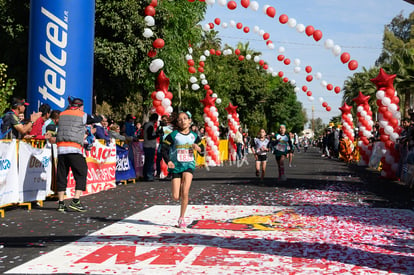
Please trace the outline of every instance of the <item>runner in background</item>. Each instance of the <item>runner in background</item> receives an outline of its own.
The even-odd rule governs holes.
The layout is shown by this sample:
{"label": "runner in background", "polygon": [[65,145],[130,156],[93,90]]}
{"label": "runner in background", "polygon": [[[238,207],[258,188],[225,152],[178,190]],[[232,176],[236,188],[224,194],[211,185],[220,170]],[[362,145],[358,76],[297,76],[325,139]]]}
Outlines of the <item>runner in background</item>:
{"label": "runner in background", "polygon": [[288,135],[286,135],[286,126],[285,124],[281,124],[279,129],[279,133],[277,134],[276,135],[275,140],[272,140],[271,145],[272,148],[275,155],[278,166],[279,177],[278,180],[282,181],[286,181],[287,179],[285,173],[284,165],[284,161],[288,152],[288,147],[292,148],[292,144]]}
{"label": "runner in background", "polygon": [[[252,153],[254,154],[256,162],[256,177],[261,177],[261,180],[263,180],[265,175],[267,160],[267,153],[269,150],[269,140],[264,129],[260,129],[259,134],[258,132],[258,137],[252,139],[251,144]],[[261,175],[260,173],[261,170]]]}
{"label": "runner in background", "polygon": [[289,167],[292,167],[292,162],[294,154],[295,147],[294,143],[295,145],[295,135],[291,130],[289,133],[289,137],[290,141],[292,144],[292,146],[288,149],[288,153],[287,155],[289,162]]}
{"label": "runner in background", "polygon": [[189,191],[191,186],[195,164],[194,149],[203,155],[204,147],[201,143],[200,137],[195,133],[190,130],[191,122],[192,124],[191,115],[189,112],[182,112],[178,114],[177,124],[178,130],[175,130],[165,138],[162,148],[162,154],[164,161],[168,164],[168,169],[172,176],[172,196],[174,200],[181,201],[180,216],[178,222],[178,228],[184,228],[187,226],[185,220],[185,214],[189,198]]}

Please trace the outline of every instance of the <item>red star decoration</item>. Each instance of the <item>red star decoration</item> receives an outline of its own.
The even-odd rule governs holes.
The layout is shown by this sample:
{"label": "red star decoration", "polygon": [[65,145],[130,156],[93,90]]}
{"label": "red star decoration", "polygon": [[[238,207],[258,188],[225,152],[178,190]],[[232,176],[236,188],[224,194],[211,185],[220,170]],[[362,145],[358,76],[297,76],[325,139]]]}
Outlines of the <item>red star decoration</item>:
{"label": "red star decoration", "polygon": [[165,73],[161,70],[156,80],[155,87],[156,87],[156,91],[163,91],[165,94],[168,90],[169,84],[169,78],[166,77]]}
{"label": "red star decoration", "polygon": [[380,70],[380,71],[377,77],[370,80],[372,82],[375,84],[378,90],[381,88],[393,88],[393,82],[396,76],[396,74],[392,75],[388,75],[381,67]]}
{"label": "red star decoration", "polygon": [[368,104],[368,101],[370,97],[371,96],[367,96],[363,95],[360,91],[359,94],[356,98],[352,99],[355,103],[356,101],[357,106],[366,104],[367,102]]}
{"label": "red star decoration", "polygon": [[215,106],[215,102],[217,98],[215,97],[211,97],[209,93],[207,91],[205,98],[202,100],[199,101],[202,102],[205,108],[206,107]]}
{"label": "red star decoration", "polygon": [[225,108],[225,110],[229,113],[227,114],[232,114],[236,113],[236,109],[239,107],[237,106],[232,105],[231,101],[228,106],[228,107]]}
{"label": "red star decoration", "polygon": [[348,105],[347,105],[345,102],[343,106],[339,108],[342,112],[343,114],[347,114],[351,112],[352,107]]}

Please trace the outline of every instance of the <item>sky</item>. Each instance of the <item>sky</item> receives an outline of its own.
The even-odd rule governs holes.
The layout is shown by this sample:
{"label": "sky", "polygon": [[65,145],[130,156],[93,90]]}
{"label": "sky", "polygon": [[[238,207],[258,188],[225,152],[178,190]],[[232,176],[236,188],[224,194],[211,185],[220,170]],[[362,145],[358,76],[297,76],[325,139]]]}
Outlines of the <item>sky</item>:
{"label": "sky", "polygon": [[[357,72],[373,67],[381,52],[384,26],[390,23],[393,18],[402,12],[404,17],[408,17],[409,13],[414,11],[414,6],[402,0],[298,0],[278,0],[258,1],[259,7],[257,11],[241,6],[240,1],[236,1],[238,7],[233,10],[219,4],[220,0],[215,0],[214,4],[208,6],[205,19],[201,24],[213,23],[215,18],[221,19],[221,26],[215,25],[214,29],[218,31],[223,45],[227,44],[235,48],[238,42],[248,43],[251,49],[262,53],[261,58],[276,72],[283,71],[285,76],[296,82],[295,86],[301,87],[305,84],[312,93],[313,101],[301,90],[297,93],[298,99],[307,111],[308,118],[312,119],[312,107],[314,107],[314,118],[321,118],[324,123],[328,123],[332,117],[342,114],[338,108],[342,106],[342,91],[338,94],[328,90],[321,85],[323,81],[334,86],[343,87],[344,81]],[[296,24],[310,25],[322,31],[323,37],[317,43],[312,37],[300,32],[294,27],[279,22],[280,14],[284,14],[296,20]],[[358,62],[358,69],[350,71],[347,64],[343,64],[340,59],[340,55],[345,52],[349,53],[351,58]],[[269,34],[275,49],[269,49],[263,37],[253,31],[255,26]],[[332,40],[333,44],[340,47],[340,54],[336,57],[331,50],[325,47],[326,40]],[[284,47],[283,55],[291,60],[291,64],[287,66],[277,60],[279,53],[280,47]],[[274,18],[267,16],[263,10],[264,5],[269,5],[275,8],[276,14]],[[231,20],[249,27],[250,31],[246,33],[239,29],[230,26]],[[311,66],[313,78],[311,82],[306,81],[305,66]],[[294,60],[300,60],[300,73],[294,72],[295,64]],[[332,109],[329,113],[322,105],[322,100],[327,102]],[[323,77],[318,79],[314,76],[319,72]],[[223,27],[223,22],[228,24],[227,28]]]}

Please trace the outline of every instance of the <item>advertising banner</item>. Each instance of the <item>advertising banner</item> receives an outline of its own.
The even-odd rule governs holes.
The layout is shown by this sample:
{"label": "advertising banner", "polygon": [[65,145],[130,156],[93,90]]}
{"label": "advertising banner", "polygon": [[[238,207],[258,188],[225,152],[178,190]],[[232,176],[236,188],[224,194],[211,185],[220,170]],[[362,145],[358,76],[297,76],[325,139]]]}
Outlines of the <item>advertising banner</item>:
{"label": "advertising banner", "polygon": [[134,142],[132,143],[131,143],[130,147],[133,151],[133,155],[134,159],[133,158],[134,169],[136,174],[136,178],[144,177],[143,176],[143,168],[145,159],[145,155],[143,149],[143,142]]}
{"label": "advertising banner", "polygon": [[131,159],[129,157],[129,150],[122,147],[118,145],[116,145],[116,180],[118,182],[122,180],[136,179],[136,175],[133,163]]}
{"label": "advertising banner", "polygon": [[64,110],[68,103],[67,98],[70,96],[84,99],[85,112],[92,113],[93,63],[94,37],[94,20],[95,0],[31,0],[30,5],[29,57],[28,72],[28,83],[27,88],[28,100],[31,104],[29,108],[29,113],[38,110],[38,106],[43,103],[49,104],[53,109]]}
{"label": "advertising banner", "polygon": [[0,141],[0,206],[2,206],[11,203],[17,203],[19,199],[18,181],[17,158],[16,140],[13,140],[9,142]]}
{"label": "advertising banner", "polygon": [[19,202],[28,202],[45,200],[47,196],[51,194],[51,169],[52,165],[51,160],[51,146],[49,143],[42,149],[35,148],[26,142],[20,141],[19,146]]}

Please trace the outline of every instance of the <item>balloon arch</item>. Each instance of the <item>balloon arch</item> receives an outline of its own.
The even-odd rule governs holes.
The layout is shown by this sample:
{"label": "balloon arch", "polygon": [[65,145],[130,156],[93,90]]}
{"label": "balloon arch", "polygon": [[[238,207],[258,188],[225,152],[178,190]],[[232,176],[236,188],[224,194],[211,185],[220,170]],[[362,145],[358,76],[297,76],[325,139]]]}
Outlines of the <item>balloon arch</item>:
{"label": "balloon arch", "polygon": [[[393,85],[394,75],[388,75],[381,69],[379,74],[376,78],[371,80],[376,85],[378,90],[376,94],[379,111],[380,137],[382,149],[382,156],[381,160],[383,164],[382,176],[389,178],[394,178],[396,174],[398,165],[398,153],[395,149],[395,144],[402,130],[399,126],[401,116],[398,105],[399,99]],[[169,114],[173,111],[171,105],[172,93],[168,92],[169,81],[161,69],[165,66],[163,60],[156,58],[157,51],[164,47],[164,40],[160,38],[153,40],[153,49],[149,50],[148,56],[154,58],[149,65],[150,72],[156,73],[161,70],[157,79],[156,91],[152,93],[153,105],[152,111],[160,115]],[[353,100],[358,104],[357,110],[359,133],[360,139],[358,145],[363,152],[361,164],[366,164],[372,148],[362,148],[367,145],[367,141],[370,136],[369,133],[373,126],[372,113],[366,103],[361,101],[363,96],[361,92],[359,97]],[[285,14],[281,14],[277,22],[285,24],[299,33],[304,33],[316,42],[322,39],[323,35],[322,31],[317,29],[310,25],[306,26],[297,22],[295,18],[290,18]],[[342,63],[347,65],[349,70],[354,70],[358,68],[358,62],[352,59],[349,53],[343,52],[340,46],[335,44],[332,39],[326,39],[324,43],[325,48],[332,51],[335,56],[339,56]],[[155,26],[155,9],[158,4],[158,0],[153,0],[145,9],[145,20],[147,28],[144,29],[143,36],[150,39],[153,35],[151,27]],[[351,107],[345,104],[340,109],[343,113],[342,118],[347,136],[352,138],[353,124],[350,112]],[[209,107],[209,112],[215,114],[216,110],[213,104],[217,101],[217,97],[211,97],[212,93],[207,92],[206,98],[202,101],[205,107],[205,113]],[[256,26],[252,29],[264,38],[268,49],[273,49],[274,45],[270,39],[270,35]],[[258,1],[242,0],[240,2],[242,7],[256,12],[259,8]],[[215,24],[226,28],[228,24],[223,22],[217,17],[213,23],[204,24],[203,29],[207,31],[213,29]],[[217,0],[220,6],[233,10],[237,9],[238,5],[235,1]],[[306,81],[311,82],[314,78],[321,79],[321,73],[316,73],[313,77],[311,73],[313,68],[309,65],[304,68],[307,74]],[[283,55],[284,48],[280,46],[277,59],[285,65],[291,65],[291,60]],[[263,12],[272,19],[276,16],[276,9],[269,5],[263,5]],[[338,86],[334,86],[322,80],[320,84],[329,91],[334,90],[338,95],[342,89]],[[241,29],[246,33],[250,32],[250,28],[242,24],[231,21],[229,26]],[[294,59],[294,72],[300,72],[300,60]],[[321,97],[319,100],[327,112],[332,109]],[[312,97],[312,92],[308,90],[307,86],[303,85],[301,90],[307,93],[308,97]],[[277,74],[271,70],[267,71],[275,76],[283,77],[284,73],[280,70]],[[257,62],[266,70],[269,66],[259,58]],[[216,4],[216,0],[199,0],[210,5]],[[241,55],[235,51],[240,61],[250,58]],[[190,64],[189,73],[195,73],[194,64]],[[209,117],[215,127],[219,120]],[[204,89],[209,85],[207,81],[202,78]],[[203,71],[203,63],[199,63],[198,72]],[[219,158],[212,156],[212,162],[220,162]],[[221,51],[214,50],[215,55],[220,55]],[[196,81],[190,77],[193,88]],[[298,92],[301,88],[295,87],[294,91]],[[210,147],[215,147],[216,143],[212,142]],[[197,0],[187,0],[192,3]],[[295,80],[289,80],[295,85]],[[290,81],[285,77],[284,82]],[[212,49],[208,52],[213,54]],[[212,131],[213,136],[217,134]]]}

